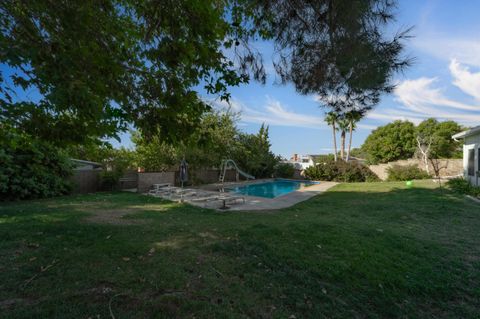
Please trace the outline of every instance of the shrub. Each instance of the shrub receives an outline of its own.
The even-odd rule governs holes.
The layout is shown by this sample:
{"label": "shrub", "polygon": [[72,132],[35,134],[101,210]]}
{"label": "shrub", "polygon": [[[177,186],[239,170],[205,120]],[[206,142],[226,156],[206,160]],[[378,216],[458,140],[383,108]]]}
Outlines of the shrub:
{"label": "shrub", "polygon": [[304,173],[308,179],[329,181],[346,182],[370,182],[379,181],[379,179],[368,167],[356,162],[345,162],[340,160],[336,162],[333,160],[328,160],[315,166],[308,167]]}
{"label": "shrub", "polygon": [[70,161],[63,151],[45,141],[41,141],[30,136],[4,126],[0,128],[0,200],[12,200],[42,198],[56,196],[68,193],[72,186],[69,178],[72,173],[72,165]]}
{"label": "shrub", "polygon": [[108,191],[114,190],[118,185],[119,179],[121,176],[123,174],[117,171],[102,171],[100,174],[100,181],[101,189],[104,190],[110,190]]}
{"label": "shrub", "polygon": [[393,165],[387,169],[388,176],[387,181],[405,181],[419,179],[427,179],[432,177],[428,173],[422,170],[415,165],[399,166],[401,165]]}
{"label": "shrub", "polygon": [[274,176],[276,177],[285,178],[293,178],[295,171],[295,169],[293,165],[289,163],[280,163],[275,166]]}
{"label": "shrub", "polygon": [[462,178],[456,178],[452,179],[447,182],[447,186],[453,191],[457,193],[474,196],[476,197],[480,197],[480,187],[476,187],[472,185],[466,180]]}

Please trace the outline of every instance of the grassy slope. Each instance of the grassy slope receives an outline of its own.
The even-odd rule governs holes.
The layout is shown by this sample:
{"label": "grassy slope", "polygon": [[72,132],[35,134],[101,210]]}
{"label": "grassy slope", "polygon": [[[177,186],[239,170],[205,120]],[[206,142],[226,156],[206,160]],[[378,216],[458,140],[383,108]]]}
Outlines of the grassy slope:
{"label": "grassy slope", "polygon": [[[480,311],[480,205],[448,193],[442,198],[429,182],[417,182],[415,189],[404,189],[403,183],[342,184],[328,192],[291,208],[272,213],[239,213],[219,212],[163,202],[157,199],[126,193],[88,195],[0,206],[0,318],[57,318],[110,318],[109,305],[117,318],[171,317],[222,318],[285,318],[294,315],[298,318],[341,317],[476,317]],[[90,211],[113,211],[127,208],[137,212],[127,217],[138,222],[133,225],[110,225],[84,222]],[[56,264],[42,272],[40,268],[50,265],[56,259]]]}

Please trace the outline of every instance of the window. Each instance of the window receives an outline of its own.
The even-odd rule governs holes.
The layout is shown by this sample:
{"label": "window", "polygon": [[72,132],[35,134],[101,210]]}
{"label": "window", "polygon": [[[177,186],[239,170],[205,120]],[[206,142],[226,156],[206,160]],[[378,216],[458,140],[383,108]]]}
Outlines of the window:
{"label": "window", "polygon": [[470,149],[469,151],[468,149],[468,164],[467,168],[468,170],[468,174],[469,176],[473,176],[475,175],[474,162],[475,151],[474,149]]}
{"label": "window", "polygon": [[480,148],[478,148],[477,155],[477,171],[480,171]]}

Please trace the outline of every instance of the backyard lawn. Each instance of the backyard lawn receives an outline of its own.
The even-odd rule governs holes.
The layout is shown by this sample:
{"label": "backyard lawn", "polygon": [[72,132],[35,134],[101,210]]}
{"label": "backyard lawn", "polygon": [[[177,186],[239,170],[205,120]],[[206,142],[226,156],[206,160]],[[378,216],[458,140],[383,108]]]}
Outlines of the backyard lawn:
{"label": "backyard lawn", "polygon": [[415,182],[415,188],[406,189],[403,183],[370,183],[338,185],[326,193],[288,209],[266,212],[220,212],[172,203],[131,193],[103,193],[0,205],[0,318],[267,318],[424,317],[478,317],[480,312],[480,204],[447,192],[443,193],[430,182]]}

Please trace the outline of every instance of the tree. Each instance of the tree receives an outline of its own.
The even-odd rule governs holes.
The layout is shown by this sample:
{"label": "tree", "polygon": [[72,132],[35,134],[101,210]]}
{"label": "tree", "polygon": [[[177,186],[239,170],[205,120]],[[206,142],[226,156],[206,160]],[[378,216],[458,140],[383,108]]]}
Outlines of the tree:
{"label": "tree", "polygon": [[276,165],[280,162],[280,158],[274,155],[272,151],[270,150],[271,144],[269,140],[269,127],[262,124],[257,134],[253,134],[239,133],[238,138],[237,147],[232,157],[241,169],[258,178],[262,178],[271,177],[275,170]]}
{"label": "tree", "polygon": [[0,123],[0,172],[0,200],[10,200],[31,199],[57,196],[69,193],[72,187],[70,178],[72,174],[72,164],[66,155],[64,151],[45,141],[33,138],[12,127]]}
{"label": "tree", "polygon": [[[9,72],[0,75],[0,119],[31,135],[60,144],[81,144],[92,138],[116,136],[117,132],[124,130],[132,123],[146,135],[160,133],[165,140],[179,140],[187,136],[199,124],[201,115],[210,108],[199,96],[194,87],[202,84],[207,92],[228,98],[227,87],[247,81],[248,75],[235,67],[233,61],[224,54],[224,48],[231,48],[239,36],[247,37],[242,25],[233,25],[226,17],[232,6],[232,1],[181,0],[177,1],[142,0],[60,1],[37,0],[27,1],[4,0],[0,2],[0,63],[9,66]],[[15,93],[20,90],[34,91],[36,101],[22,99]],[[240,57],[244,69],[256,63],[246,54]]]}
{"label": "tree", "polygon": [[341,142],[340,156],[342,160],[345,160],[345,147],[346,137],[346,133],[349,128],[350,124],[350,121],[344,116],[342,116],[338,121],[338,127],[340,132]]}
{"label": "tree", "polygon": [[191,169],[200,168],[214,167],[218,166],[223,158],[231,156],[237,144],[237,139],[239,133],[235,125],[236,119],[236,114],[225,112],[217,112],[211,111],[206,113],[202,117],[201,122],[197,128],[188,139],[174,145],[166,142],[160,135],[155,135],[150,139],[144,138],[140,132],[136,132],[132,139],[136,146],[137,160],[140,166],[149,171],[161,171],[166,170],[178,164],[183,157],[189,162]]}
{"label": "tree", "polygon": [[332,133],[334,152],[334,157],[336,162],[337,160],[337,153],[336,134],[336,122],[338,118],[337,114],[333,112],[328,112],[325,117],[325,122],[326,120],[327,124],[332,126]]}
{"label": "tree", "polygon": [[461,142],[454,141],[452,138],[453,135],[465,129],[462,126],[453,121],[448,121],[440,122],[432,118],[430,118],[420,123],[417,128],[417,135],[426,138],[431,139],[431,147],[430,149],[431,157],[436,158],[462,158],[463,155]]}
{"label": "tree", "polygon": [[408,121],[401,121],[397,120],[384,126],[379,127],[370,134],[362,146],[362,150],[367,154],[367,161],[372,164],[385,163],[402,159],[407,159],[412,157],[416,149],[416,140],[415,142],[416,132],[415,125]]}
{"label": "tree", "polygon": [[[407,63],[398,57],[402,49],[401,40],[404,34],[385,40],[381,31],[393,17],[391,13],[394,3],[390,0],[323,0],[319,1],[293,0],[270,1],[232,0],[181,0],[177,1],[145,0],[61,1],[36,0],[27,1],[3,0],[0,4],[0,63],[9,66],[9,72],[0,75],[0,119],[31,135],[60,144],[81,144],[88,140],[113,136],[133,124],[148,138],[159,133],[165,141],[179,141],[189,136],[200,123],[202,114],[210,109],[195,90],[200,84],[209,93],[228,99],[228,86],[247,82],[251,74],[257,80],[266,81],[261,54],[249,45],[259,39],[272,40],[279,55],[275,67],[282,79],[292,81],[300,92],[314,92],[326,97],[332,92],[340,92],[346,97],[374,103],[378,98],[375,92],[388,91],[388,81],[392,73]],[[37,98],[33,101],[15,96],[17,90],[33,90]]]}
{"label": "tree", "polygon": [[349,143],[347,152],[346,161],[348,162],[350,158],[351,150],[353,135],[353,131],[354,131],[356,127],[356,123],[359,122],[363,115],[361,112],[356,111],[352,111],[347,113],[346,114],[346,118],[349,122]]}
{"label": "tree", "polygon": [[418,134],[416,138],[418,149],[420,151],[425,167],[426,173],[430,174],[429,166],[429,162],[431,151],[431,146],[433,141],[433,137],[431,136],[426,136],[422,134]]}
{"label": "tree", "polygon": [[393,37],[388,37],[387,27],[394,18],[395,1],[387,0],[320,0],[316,1],[300,0],[282,0],[278,1],[265,1],[266,12],[271,13],[269,17],[272,21],[270,30],[275,41],[277,55],[275,67],[283,82],[292,82],[300,94],[316,94],[323,104],[340,115],[352,110],[370,109],[379,102],[381,94],[391,92],[394,87],[391,80],[394,74],[408,66],[412,60],[402,56],[403,40],[408,38],[408,30],[396,33]]}

